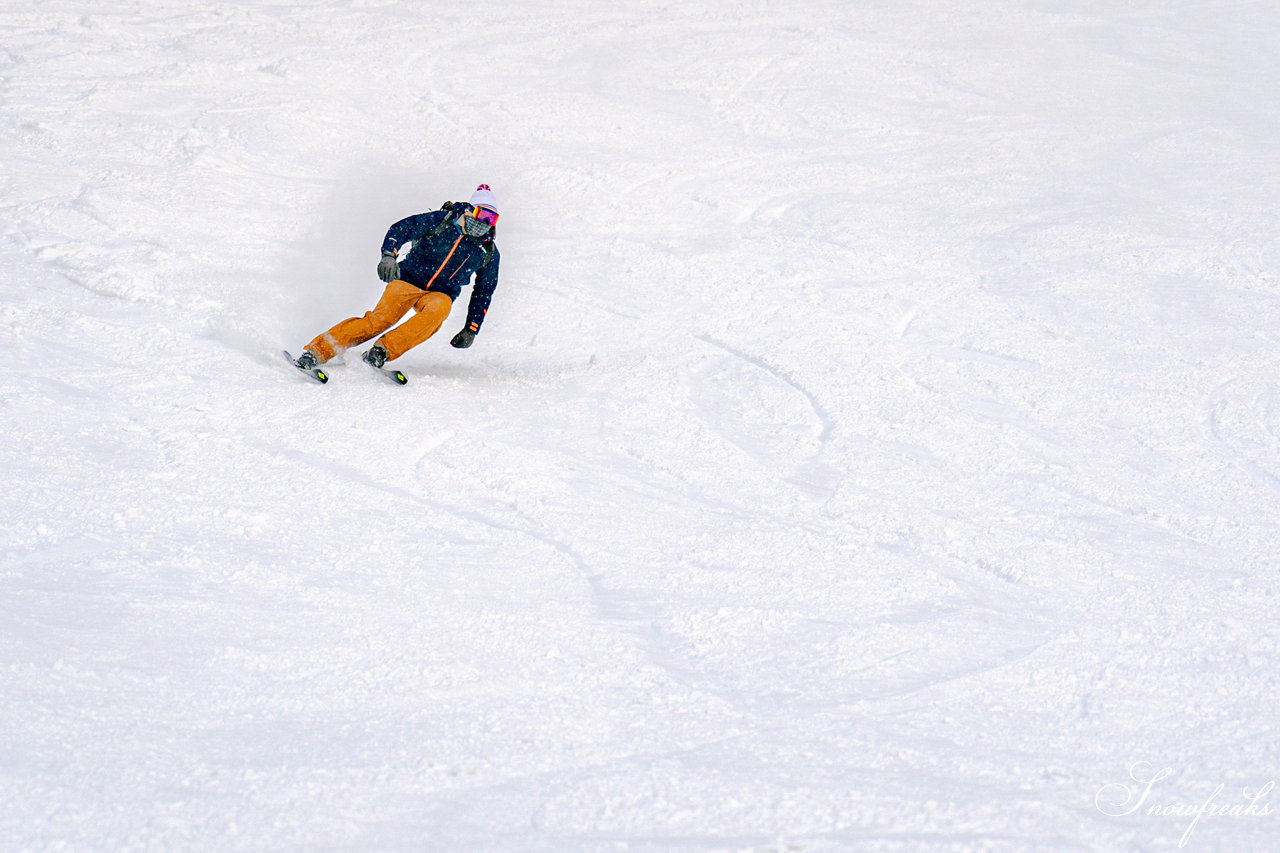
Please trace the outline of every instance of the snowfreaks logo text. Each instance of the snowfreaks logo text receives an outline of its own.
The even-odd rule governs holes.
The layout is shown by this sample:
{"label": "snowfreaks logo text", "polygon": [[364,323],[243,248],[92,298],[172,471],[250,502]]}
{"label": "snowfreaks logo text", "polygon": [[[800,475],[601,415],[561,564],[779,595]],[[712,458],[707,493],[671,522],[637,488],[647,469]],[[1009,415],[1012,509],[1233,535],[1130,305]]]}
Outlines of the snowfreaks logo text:
{"label": "snowfreaks logo text", "polygon": [[1100,788],[1095,796],[1095,805],[1102,813],[1114,817],[1123,817],[1139,813],[1152,816],[1190,818],[1178,844],[1179,848],[1185,847],[1203,817],[1252,818],[1270,815],[1269,796],[1275,786],[1274,781],[1268,781],[1255,791],[1245,788],[1241,790],[1242,800],[1220,800],[1226,786],[1220,783],[1202,802],[1162,802],[1153,794],[1156,785],[1174,773],[1170,767],[1156,771],[1149,762],[1137,762],[1130,767],[1129,774],[1132,783],[1122,782],[1109,783]]}

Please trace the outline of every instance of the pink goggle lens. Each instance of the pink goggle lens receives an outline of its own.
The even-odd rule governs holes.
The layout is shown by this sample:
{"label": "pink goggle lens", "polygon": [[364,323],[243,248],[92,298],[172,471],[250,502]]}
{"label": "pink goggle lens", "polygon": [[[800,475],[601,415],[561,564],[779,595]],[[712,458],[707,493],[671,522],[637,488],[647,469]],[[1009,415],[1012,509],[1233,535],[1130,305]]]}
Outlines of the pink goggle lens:
{"label": "pink goggle lens", "polygon": [[492,226],[496,225],[499,217],[498,213],[488,208],[476,205],[471,208],[470,215],[481,222]]}

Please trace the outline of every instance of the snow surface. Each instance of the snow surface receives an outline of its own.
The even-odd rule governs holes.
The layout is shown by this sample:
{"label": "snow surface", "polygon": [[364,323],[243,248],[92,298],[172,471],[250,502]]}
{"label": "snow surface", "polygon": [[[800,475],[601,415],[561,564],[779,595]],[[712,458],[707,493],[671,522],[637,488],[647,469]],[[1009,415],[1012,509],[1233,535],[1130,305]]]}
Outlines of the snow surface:
{"label": "snow surface", "polygon": [[[477,3],[5,0],[0,25],[0,472],[0,848],[7,850],[788,851],[1268,851],[1280,849],[1280,799],[1262,790],[1279,776],[1280,539],[1280,16],[1273,0],[689,0],[493,0]],[[391,221],[465,196],[482,180],[501,198],[502,283],[475,347],[452,350],[462,302],[440,336],[400,360],[410,386],[380,383],[349,355],[324,388],[292,372],[277,354],[375,301],[380,238]],[[1237,814],[1148,814],[1211,801]]]}

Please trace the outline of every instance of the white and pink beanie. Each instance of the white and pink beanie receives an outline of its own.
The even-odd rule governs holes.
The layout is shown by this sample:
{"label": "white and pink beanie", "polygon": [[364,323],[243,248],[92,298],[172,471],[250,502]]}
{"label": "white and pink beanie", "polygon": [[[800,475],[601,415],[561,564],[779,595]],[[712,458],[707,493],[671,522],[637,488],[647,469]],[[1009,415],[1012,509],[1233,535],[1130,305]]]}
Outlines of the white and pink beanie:
{"label": "white and pink beanie", "polygon": [[500,213],[498,207],[497,200],[488,184],[480,184],[470,198],[470,204],[485,207],[492,210],[496,213]]}

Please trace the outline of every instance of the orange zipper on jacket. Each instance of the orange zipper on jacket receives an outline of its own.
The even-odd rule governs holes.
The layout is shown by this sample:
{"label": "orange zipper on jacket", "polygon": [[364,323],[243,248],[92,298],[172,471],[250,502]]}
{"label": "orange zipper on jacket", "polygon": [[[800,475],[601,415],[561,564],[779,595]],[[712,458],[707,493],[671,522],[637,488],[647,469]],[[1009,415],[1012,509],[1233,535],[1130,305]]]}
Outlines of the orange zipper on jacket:
{"label": "orange zipper on jacket", "polygon": [[423,289],[429,289],[441,272],[445,267],[459,244],[465,235],[460,234],[451,247],[448,253],[427,284]]}

